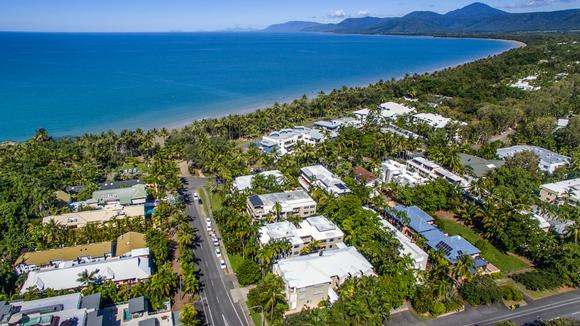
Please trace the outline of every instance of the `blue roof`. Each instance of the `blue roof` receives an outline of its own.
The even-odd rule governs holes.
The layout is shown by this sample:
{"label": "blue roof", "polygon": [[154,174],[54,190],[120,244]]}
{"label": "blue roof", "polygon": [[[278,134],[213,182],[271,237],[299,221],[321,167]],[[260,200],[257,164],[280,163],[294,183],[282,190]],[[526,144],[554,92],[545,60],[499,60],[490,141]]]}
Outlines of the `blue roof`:
{"label": "blue roof", "polygon": [[480,257],[476,257],[474,261],[474,266],[475,268],[479,268],[484,267],[488,265],[488,262],[484,259]]}
{"label": "blue roof", "polygon": [[[393,208],[397,212],[404,212],[409,218],[409,222],[407,226],[417,233],[421,233],[435,229],[437,229],[429,223],[434,220],[430,215],[426,213],[417,206],[405,206],[399,205]],[[403,220],[396,215],[391,212],[391,214],[399,223],[403,224]]]}
{"label": "blue roof", "polygon": [[444,239],[448,236],[438,229],[434,227],[432,230],[426,231],[420,234],[427,240],[429,244],[433,243],[435,244]]}
{"label": "blue roof", "polygon": [[452,263],[456,262],[464,255],[472,256],[480,253],[480,250],[464,239],[460,236],[446,236],[437,240],[429,241],[429,246],[435,250],[441,250],[445,255],[448,260]]}

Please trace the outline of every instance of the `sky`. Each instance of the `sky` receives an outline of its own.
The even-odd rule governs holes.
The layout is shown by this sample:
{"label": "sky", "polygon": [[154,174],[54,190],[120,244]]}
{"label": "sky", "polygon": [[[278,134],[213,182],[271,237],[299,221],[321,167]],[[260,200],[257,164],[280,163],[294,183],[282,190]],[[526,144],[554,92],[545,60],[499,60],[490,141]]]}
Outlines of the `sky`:
{"label": "sky", "polygon": [[[384,17],[391,16],[401,16],[416,10],[427,10],[443,13],[470,4],[476,0],[0,0],[0,31],[85,32],[153,32],[178,31],[208,31],[235,28],[262,28],[271,24],[294,20],[303,20],[325,22],[337,22],[349,17],[374,16]],[[483,0],[489,5],[510,12],[549,11],[580,8],[580,0]]]}

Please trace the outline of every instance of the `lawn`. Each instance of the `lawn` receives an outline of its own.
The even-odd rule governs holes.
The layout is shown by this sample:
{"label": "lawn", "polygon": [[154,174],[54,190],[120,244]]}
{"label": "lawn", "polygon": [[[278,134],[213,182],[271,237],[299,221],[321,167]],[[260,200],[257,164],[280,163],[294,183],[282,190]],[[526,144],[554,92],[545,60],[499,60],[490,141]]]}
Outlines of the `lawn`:
{"label": "lawn", "polygon": [[[530,267],[528,264],[517,258],[502,252],[488,242],[488,246],[479,249],[482,250],[481,256],[489,262],[500,269],[504,273],[510,273]],[[452,220],[444,219],[437,219],[439,225],[441,226],[442,230],[450,235],[459,235],[461,236],[474,245],[479,241],[484,239],[479,234],[467,227]]]}
{"label": "lawn", "polygon": [[236,273],[239,267],[243,262],[244,260],[242,256],[237,254],[229,254],[229,260],[233,270],[235,271]]}

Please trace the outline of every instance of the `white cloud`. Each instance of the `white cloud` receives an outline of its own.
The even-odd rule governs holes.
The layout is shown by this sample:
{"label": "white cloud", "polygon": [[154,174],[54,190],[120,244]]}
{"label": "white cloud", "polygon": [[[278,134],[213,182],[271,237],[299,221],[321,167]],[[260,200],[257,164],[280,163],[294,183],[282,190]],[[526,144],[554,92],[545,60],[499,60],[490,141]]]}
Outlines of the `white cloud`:
{"label": "white cloud", "polygon": [[331,18],[345,18],[347,16],[344,10],[340,9],[339,9],[331,12],[328,17]]}
{"label": "white cloud", "polygon": [[574,0],[528,0],[528,1],[509,4],[509,5],[505,6],[505,8],[513,9],[516,8],[530,8],[547,6],[556,3],[570,3],[576,1]]}
{"label": "white cloud", "polygon": [[370,15],[370,12],[367,10],[359,10],[358,12],[358,16],[361,17],[366,17]]}

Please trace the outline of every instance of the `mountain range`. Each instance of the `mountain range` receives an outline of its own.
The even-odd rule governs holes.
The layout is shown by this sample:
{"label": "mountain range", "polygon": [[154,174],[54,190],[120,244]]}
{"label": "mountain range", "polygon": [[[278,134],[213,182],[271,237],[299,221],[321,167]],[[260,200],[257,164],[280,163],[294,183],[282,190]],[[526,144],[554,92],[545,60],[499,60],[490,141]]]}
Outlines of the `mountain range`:
{"label": "mountain range", "polygon": [[462,8],[451,11],[445,14],[441,14],[429,11],[418,11],[412,12],[402,17],[389,17],[385,18],[373,17],[348,18],[336,24],[326,24],[304,21],[293,21],[272,25],[262,31],[269,32],[324,32],[347,33],[380,34],[442,34],[475,33],[516,32],[543,31],[567,31],[580,30],[580,9],[576,9],[548,12],[511,13],[494,8],[482,3],[477,2]]}

